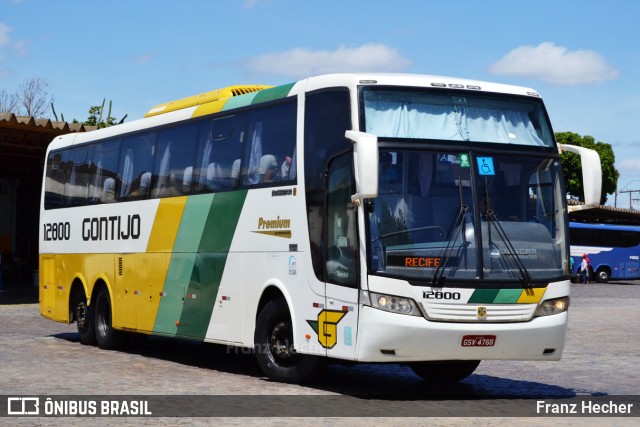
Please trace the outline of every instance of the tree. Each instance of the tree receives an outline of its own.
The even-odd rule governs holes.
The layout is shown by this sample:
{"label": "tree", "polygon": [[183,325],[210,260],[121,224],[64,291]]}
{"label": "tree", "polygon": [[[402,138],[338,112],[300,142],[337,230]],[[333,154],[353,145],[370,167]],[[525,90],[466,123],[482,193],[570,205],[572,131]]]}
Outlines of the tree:
{"label": "tree", "polygon": [[12,113],[16,114],[18,105],[17,99],[17,95],[7,93],[4,89],[0,91],[0,113]]}
{"label": "tree", "polygon": [[26,116],[43,117],[49,109],[49,105],[53,102],[53,96],[50,97],[46,89],[48,85],[43,79],[37,78],[30,78],[20,84],[17,91],[18,103],[22,111]]}
{"label": "tree", "polygon": [[[602,189],[601,204],[605,204],[607,199],[607,194],[613,194],[616,190],[619,173],[615,166],[615,156],[611,145],[603,142],[596,142],[594,138],[588,135],[582,136],[572,132],[559,132],[555,134],[558,144],[566,144],[579,146],[595,150],[599,154],[601,163],[602,173]],[[566,152],[561,153],[561,161],[566,183],[566,191],[584,200],[584,194],[580,156],[574,153]]]}
{"label": "tree", "polygon": [[50,97],[46,89],[48,85],[43,79],[37,78],[29,78],[19,85],[18,89],[13,93],[9,93],[4,90],[0,91],[0,112],[6,112],[21,115],[39,117],[43,117],[48,112],[49,106],[53,101],[53,96]]}

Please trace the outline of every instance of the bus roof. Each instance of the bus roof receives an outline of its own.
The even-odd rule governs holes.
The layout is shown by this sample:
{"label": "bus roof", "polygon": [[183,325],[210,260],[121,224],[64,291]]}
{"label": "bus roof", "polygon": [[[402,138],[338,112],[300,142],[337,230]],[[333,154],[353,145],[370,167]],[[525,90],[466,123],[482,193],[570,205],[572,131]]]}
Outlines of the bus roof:
{"label": "bus roof", "polygon": [[143,119],[135,120],[119,125],[79,134],[75,133],[56,137],[49,146],[49,151],[67,146],[113,137],[123,133],[150,128],[164,124],[277,99],[310,91],[331,87],[347,87],[354,90],[361,85],[378,86],[398,86],[471,91],[517,95],[540,98],[539,93],[530,88],[461,78],[430,75],[383,73],[338,73],[311,77],[296,82],[274,87],[265,85],[239,85],[227,87],[157,105],[148,111]]}
{"label": "bus roof", "polygon": [[596,229],[622,230],[625,231],[640,231],[640,226],[628,225],[605,224],[599,223],[591,223],[569,222],[570,228]]}

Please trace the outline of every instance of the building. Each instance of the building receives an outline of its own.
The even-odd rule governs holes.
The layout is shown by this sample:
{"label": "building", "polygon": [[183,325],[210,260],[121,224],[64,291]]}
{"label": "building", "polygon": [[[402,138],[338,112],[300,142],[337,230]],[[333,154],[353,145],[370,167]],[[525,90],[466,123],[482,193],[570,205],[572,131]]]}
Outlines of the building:
{"label": "building", "polygon": [[72,132],[83,132],[95,129],[78,123],[54,122],[47,119],[16,116],[11,113],[0,113],[0,253],[2,257],[2,265],[5,278],[27,279],[38,266],[38,257],[39,205],[46,149],[48,145],[56,136]]}

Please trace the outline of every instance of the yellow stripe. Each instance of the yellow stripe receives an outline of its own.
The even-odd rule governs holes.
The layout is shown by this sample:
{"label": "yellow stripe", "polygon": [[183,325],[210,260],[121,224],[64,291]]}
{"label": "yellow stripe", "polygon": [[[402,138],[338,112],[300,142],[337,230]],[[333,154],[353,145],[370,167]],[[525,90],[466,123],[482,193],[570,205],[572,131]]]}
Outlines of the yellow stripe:
{"label": "yellow stripe", "polygon": [[518,304],[533,303],[537,303],[540,301],[546,290],[546,288],[529,288],[523,290],[517,302]]}
{"label": "yellow stripe", "polygon": [[137,322],[130,316],[125,316],[125,323],[130,327],[134,325],[137,331],[152,332],[160,301],[160,293],[162,292],[171,256],[188,196],[164,198],[160,200],[147,248],[147,253],[125,255],[123,261],[124,267],[123,275],[126,279],[125,289],[128,296],[129,310],[137,307]]}
{"label": "yellow stripe", "polygon": [[223,99],[225,100],[220,100],[206,103],[198,106],[192,115],[192,117],[196,117],[203,116],[209,114],[220,112],[227,101],[227,99]]}
{"label": "yellow stripe", "polygon": [[[273,86],[255,85],[235,85],[207,92],[192,96],[157,105],[146,113],[144,117],[149,117],[198,105],[214,103],[220,100],[223,104],[227,100],[235,96],[260,91]],[[214,111],[221,111],[219,109]]]}
{"label": "yellow stripe", "polygon": [[161,199],[158,208],[154,222],[153,228],[150,236],[147,248],[147,252],[172,252],[179,227],[181,218],[187,201],[187,196],[180,197]]}

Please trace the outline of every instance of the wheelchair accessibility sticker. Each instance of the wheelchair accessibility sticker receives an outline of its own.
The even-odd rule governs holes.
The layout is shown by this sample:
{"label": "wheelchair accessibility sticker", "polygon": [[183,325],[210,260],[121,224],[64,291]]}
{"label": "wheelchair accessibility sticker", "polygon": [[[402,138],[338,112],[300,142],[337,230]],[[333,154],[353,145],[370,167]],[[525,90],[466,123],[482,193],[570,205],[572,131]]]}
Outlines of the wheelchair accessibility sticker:
{"label": "wheelchair accessibility sticker", "polygon": [[495,171],[494,167],[493,158],[491,157],[476,157],[478,167],[479,175],[484,176],[491,176],[495,175]]}

